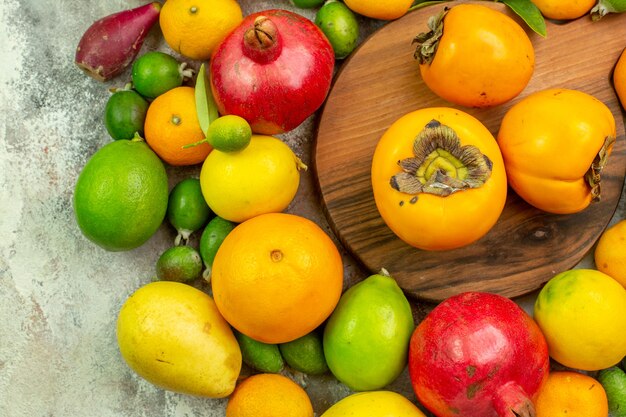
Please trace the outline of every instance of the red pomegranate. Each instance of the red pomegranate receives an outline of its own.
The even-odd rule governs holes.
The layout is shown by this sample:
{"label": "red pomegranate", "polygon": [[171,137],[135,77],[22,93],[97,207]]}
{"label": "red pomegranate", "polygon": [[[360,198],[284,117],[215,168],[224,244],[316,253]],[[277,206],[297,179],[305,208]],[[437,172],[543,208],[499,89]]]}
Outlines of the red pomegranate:
{"label": "red pomegranate", "polygon": [[273,9],[249,15],[218,47],[210,63],[210,74],[212,91],[220,114],[233,114],[244,118],[249,122],[254,132],[265,134],[277,134],[293,130],[321,106],[329,91],[334,69],[334,52],[328,40],[317,26],[301,15],[285,10]]}
{"label": "red pomegranate", "polygon": [[502,296],[478,292],[467,292],[448,298],[437,306],[416,328],[411,338],[409,352],[409,373],[414,390],[420,402],[438,417],[527,417],[536,416],[532,400],[549,373],[549,359],[546,341],[536,323],[514,302]]}

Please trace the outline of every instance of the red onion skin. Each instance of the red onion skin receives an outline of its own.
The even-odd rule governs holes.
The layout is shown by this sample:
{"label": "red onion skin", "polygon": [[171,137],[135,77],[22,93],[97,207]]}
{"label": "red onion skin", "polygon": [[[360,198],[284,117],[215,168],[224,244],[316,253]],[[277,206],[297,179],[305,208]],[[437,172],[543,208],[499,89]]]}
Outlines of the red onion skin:
{"label": "red onion skin", "polygon": [[90,76],[100,81],[106,81],[120,74],[137,56],[149,31],[159,18],[161,8],[161,4],[157,2],[152,2],[136,8],[109,15],[98,20],[89,27],[80,39],[75,56],[75,63]]}
{"label": "red onion skin", "polygon": [[409,352],[409,372],[413,388],[420,402],[438,417],[500,417],[535,416],[532,400],[549,374],[549,358],[547,344],[543,335],[533,319],[512,301],[499,295],[476,292],[467,292],[449,298],[436,307],[416,328],[411,338]]}
{"label": "red onion skin", "polygon": [[[245,118],[255,133],[272,135],[287,132],[297,127],[323,104],[331,85],[334,66],[334,53],[332,47],[319,28],[309,20],[297,14],[284,10],[275,9],[264,11],[247,16],[239,26],[230,33],[218,47],[210,63],[210,74],[212,90],[220,115],[233,114]],[[255,19],[263,15],[274,23],[278,32],[277,47],[250,51],[245,40],[245,32],[254,27]]]}

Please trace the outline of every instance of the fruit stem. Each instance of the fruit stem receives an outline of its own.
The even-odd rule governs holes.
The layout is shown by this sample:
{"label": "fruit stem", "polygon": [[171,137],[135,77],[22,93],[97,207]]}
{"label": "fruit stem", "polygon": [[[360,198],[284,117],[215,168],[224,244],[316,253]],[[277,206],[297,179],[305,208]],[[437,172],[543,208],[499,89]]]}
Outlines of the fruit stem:
{"label": "fruit stem", "polygon": [[135,133],[132,139],[131,138],[131,142],[143,142],[144,140],[144,138],[138,133],[140,132],[135,132]]}
{"label": "fruit stem", "polygon": [[275,23],[267,17],[262,15],[255,18],[253,26],[245,32],[243,42],[243,51],[246,56],[255,61],[261,63],[268,63],[274,61],[280,54],[282,50],[282,39]]}
{"label": "fruit stem", "polygon": [[589,169],[585,175],[585,179],[591,190],[592,201],[595,202],[599,201],[601,197],[601,173],[607,162],[611,150],[616,138],[611,136],[607,136],[604,141],[603,145],[594,159]]}
{"label": "fruit stem", "polygon": [[427,23],[430,30],[429,32],[424,32],[419,34],[413,39],[412,43],[418,45],[414,54],[414,58],[418,60],[420,65],[430,64],[434,58],[438,45],[439,41],[443,34],[444,26],[444,19],[450,8],[446,6],[439,14],[430,16]]}
{"label": "fruit stem", "polygon": [[189,79],[193,77],[194,73],[194,72],[193,68],[187,68],[187,64],[186,62],[182,62],[179,66],[178,70],[180,75],[184,79]]}

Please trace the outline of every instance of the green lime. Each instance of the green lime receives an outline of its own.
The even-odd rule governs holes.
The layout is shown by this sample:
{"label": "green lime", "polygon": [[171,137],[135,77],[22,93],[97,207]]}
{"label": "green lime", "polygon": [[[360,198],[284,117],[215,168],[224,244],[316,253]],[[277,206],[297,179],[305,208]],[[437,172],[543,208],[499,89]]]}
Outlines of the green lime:
{"label": "green lime", "polygon": [[197,250],[190,246],[183,245],[181,246],[175,246],[168,249],[162,253],[157,262],[156,267],[157,276],[160,280],[167,281],[187,282],[192,281],[200,277],[202,270],[202,260]]}
{"label": "green lime", "polygon": [[234,115],[225,115],[214,120],[209,126],[207,132],[207,142],[215,149],[224,152],[234,152],[242,150],[248,146],[252,136],[252,132],[249,124],[244,118]]}
{"label": "green lime", "polygon": [[605,390],[609,405],[609,415],[613,417],[626,417],[626,373],[621,368],[614,366],[607,369],[602,370],[598,373],[597,378]]}
{"label": "green lime", "polygon": [[131,90],[118,90],[110,96],[105,108],[104,116],[104,120],[106,128],[111,137],[116,140],[125,139],[132,139],[136,133],[143,136],[143,128],[146,115],[149,104],[142,96],[135,91]]}
{"label": "green lime", "polygon": [[320,375],[326,373],[329,369],[326,362],[323,350],[322,336],[316,331],[313,332],[287,343],[280,344],[279,348],[282,355],[287,364],[293,369],[311,375]]}
{"label": "green lime", "polygon": [[73,204],[77,222],[83,234],[89,239],[105,249],[112,251],[130,250],[143,244],[157,231],[165,216],[168,198],[168,179],[163,163],[144,141],[118,140],[105,145],[92,156],[79,175],[75,188]]}
{"label": "green lime", "polygon": [[252,368],[264,373],[278,373],[284,368],[284,362],[279,350],[278,345],[264,343],[253,339],[243,334],[236,330],[233,330],[240,347],[243,361]]}
{"label": "green lime", "polygon": [[190,234],[201,228],[206,224],[213,214],[206,202],[202,194],[199,178],[187,178],[176,184],[169,194],[169,198],[167,212],[167,217],[169,221],[179,234],[176,244],[178,244],[180,239],[188,240]]}
{"label": "green lime", "polygon": [[313,8],[322,6],[324,4],[325,0],[292,0],[293,4],[297,7],[302,8]]}
{"label": "green lime", "polygon": [[344,3],[337,1],[329,1],[320,8],[315,17],[315,23],[327,37],[333,48],[336,59],[342,59],[349,55],[356,47],[359,39],[359,25],[355,15]]}
{"label": "green lime", "polygon": [[205,278],[208,278],[217,251],[228,234],[235,228],[236,224],[220,217],[216,215],[206,226],[200,238],[199,247],[200,254],[204,263],[207,268]]}
{"label": "green lime", "polygon": [[153,51],[147,53],[136,59],[132,66],[131,75],[134,88],[143,96],[152,99],[174,88],[182,85],[184,78],[192,75],[191,71],[185,69],[186,63],[180,63],[177,59],[170,55],[159,51]]}

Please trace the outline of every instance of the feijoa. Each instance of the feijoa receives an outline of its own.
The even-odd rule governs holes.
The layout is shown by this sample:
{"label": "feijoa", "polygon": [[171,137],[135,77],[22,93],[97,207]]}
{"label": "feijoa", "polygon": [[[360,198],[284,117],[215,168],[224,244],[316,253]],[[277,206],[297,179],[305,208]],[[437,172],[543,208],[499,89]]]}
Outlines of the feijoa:
{"label": "feijoa", "polygon": [[182,85],[185,77],[189,77],[193,74],[189,69],[185,69],[187,63],[180,63],[177,59],[170,55],[159,51],[153,51],[140,56],[133,64],[131,72],[131,77],[134,87],[142,96],[152,99],[174,88]]}
{"label": "feijoa", "polygon": [[324,4],[325,0],[292,0],[293,3],[296,7],[308,9],[322,6]]}
{"label": "feijoa", "polygon": [[322,31],[331,43],[337,59],[342,59],[346,57],[356,48],[359,37],[359,24],[354,13],[342,2],[338,1],[329,1],[322,6],[317,13],[315,19],[315,23]]}
{"label": "feijoa", "polygon": [[180,239],[187,240],[192,233],[206,225],[213,214],[203,197],[200,185],[200,181],[196,178],[186,178],[179,182],[170,192],[169,196],[167,212],[167,217],[169,221],[179,233],[176,243],[178,244]]}
{"label": "feijoa", "polygon": [[157,278],[164,281],[188,282],[194,280],[200,277],[202,270],[202,260],[197,250],[190,246],[182,245],[172,247],[163,252],[159,258],[156,266]]}
{"label": "feijoa", "polygon": [[228,234],[235,228],[236,224],[217,216],[208,222],[200,238],[199,248],[200,254],[207,269],[205,272],[205,278],[208,278],[217,251]]}
{"label": "feijoa", "polygon": [[269,373],[278,373],[284,368],[284,361],[280,353],[278,345],[274,344],[269,344],[258,341],[234,329],[234,333],[240,347],[243,361],[249,366],[259,371]]}
{"label": "feijoa", "polygon": [[293,369],[300,372],[311,375],[320,375],[328,372],[328,367],[324,355],[322,338],[321,334],[316,330],[290,342],[280,344],[279,347],[281,354],[286,363]]}
{"label": "feijoa", "polygon": [[115,92],[110,96],[105,107],[104,116],[105,127],[112,138],[116,140],[126,139],[131,140],[136,134],[143,135],[143,129],[147,111],[149,104],[142,96],[135,91],[130,89],[122,89]]}

